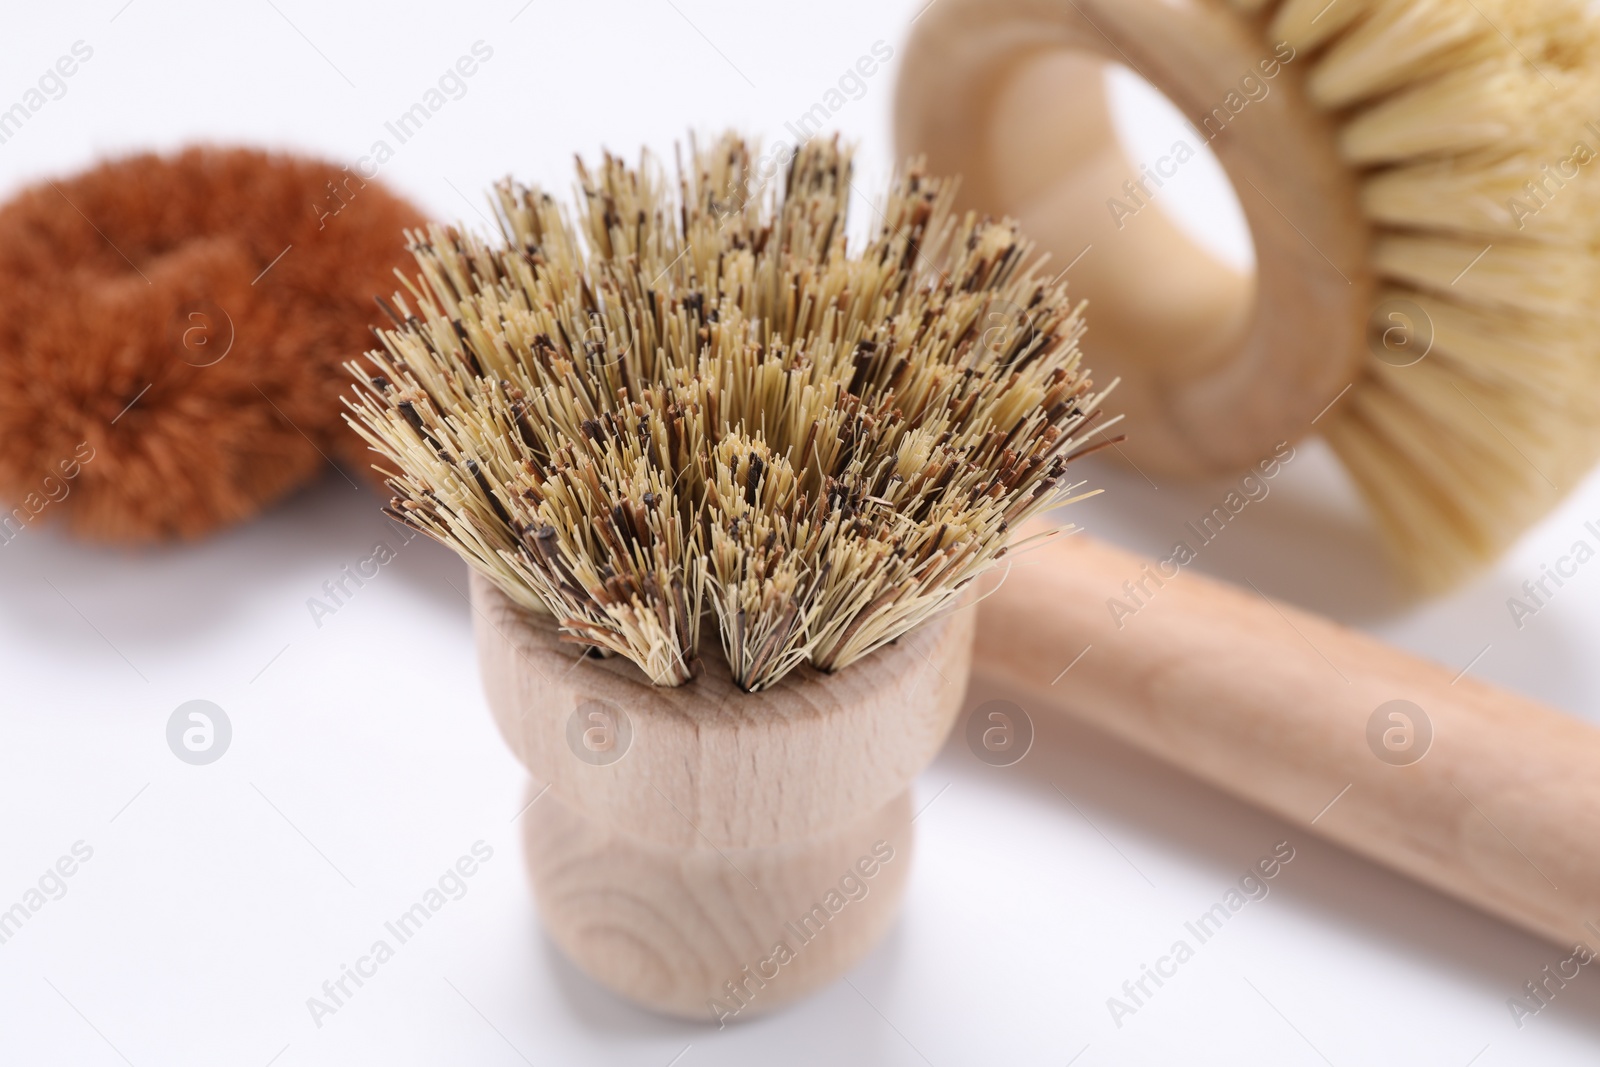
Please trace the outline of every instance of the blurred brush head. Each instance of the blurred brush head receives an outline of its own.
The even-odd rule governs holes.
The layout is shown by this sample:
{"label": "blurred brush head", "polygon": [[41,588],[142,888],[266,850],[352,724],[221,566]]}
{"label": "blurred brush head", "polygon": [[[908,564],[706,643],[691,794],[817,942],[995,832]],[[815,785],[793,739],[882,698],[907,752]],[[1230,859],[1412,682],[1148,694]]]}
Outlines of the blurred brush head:
{"label": "blurred brush head", "polygon": [[389,467],[393,515],[450,546],[523,608],[551,615],[569,639],[630,658],[658,685],[678,685],[692,678],[704,618],[712,621],[737,684],[761,690],[803,663],[827,672],[845,667],[944,609],[1006,552],[1008,530],[1020,520],[1075,498],[1066,466],[1104,426],[1097,391],[1078,362],[1082,315],[1011,223],[952,214],[953,184],[910,169],[892,184],[869,240],[852,250],[845,237],[851,155],[834,141],[806,144],[768,189],[760,186],[748,143],[729,134],[681,160],[674,181],[647,154],[636,168],[608,155],[594,171],[578,163],[577,207],[569,213],[543,192],[505,182],[497,188],[500,243],[441,226],[412,235],[419,273],[391,310],[394,326],[360,365],[352,421]]}

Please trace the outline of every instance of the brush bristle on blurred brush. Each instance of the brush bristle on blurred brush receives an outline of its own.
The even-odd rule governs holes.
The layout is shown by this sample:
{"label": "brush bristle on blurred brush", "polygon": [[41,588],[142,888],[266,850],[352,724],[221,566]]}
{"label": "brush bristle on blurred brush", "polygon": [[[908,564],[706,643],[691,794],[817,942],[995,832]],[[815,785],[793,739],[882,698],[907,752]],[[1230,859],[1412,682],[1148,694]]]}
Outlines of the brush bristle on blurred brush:
{"label": "brush bristle on blurred brush", "polygon": [[1006,553],[1008,529],[1032,515],[1088,495],[1066,478],[1068,461],[1108,441],[1097,390],[1079,364],[1080,311],[1012,224],[952,213],[953,184],[911,169],[893,183],[870,238],[858,249],[845,240],[851,156],[836,143],[811,142],[764,188],[749,144],[730,134],[699,149],[673,180],[646,154],[636,168],[608,155],[596,171],[579,162],[575,213],[539,190],[503,183],[496,189],[500,242],[439,226],[411,236],[420,272],[397,297],[382,349],[349,366],[359,383],[350,421],[380,455],[395,494],[390,513],[452,548],[524,609],[551,616],[568,639],[633,660],[656,685],[679,685],[693,677],[703,621],[714,627],[736,683],[753,692],[799,668],[838,671],[947,608]]}
{"label": "brush bristle on blurred brush", "polygon": [[1600,30],[1582,0],[1228,0],[1237,9],[1263,18],[1268,40],[1286,40],[1309,59],[1308,93],[1315,105],[1340,117],[1340,155],[1362,175],[1362,207],[1374,227],[1373,266],[1381,282],[1379,299],[1405,298],[1426,312],[1431,345],[1421,362],[1399,368],[1374,358],[1324,432],[1371,502],[1402,562],[1430,588],[1443,588],[1494,559],[1533,522],[1549,511],[1600,459],[1600,422],[1593,409],[1600,392],[1600,88]]}

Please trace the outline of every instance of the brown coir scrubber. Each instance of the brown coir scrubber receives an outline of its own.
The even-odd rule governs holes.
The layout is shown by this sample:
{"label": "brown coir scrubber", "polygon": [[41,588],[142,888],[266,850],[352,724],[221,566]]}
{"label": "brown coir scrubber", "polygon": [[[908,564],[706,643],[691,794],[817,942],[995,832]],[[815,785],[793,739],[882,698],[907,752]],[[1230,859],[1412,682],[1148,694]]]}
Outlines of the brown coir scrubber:
{"label": "brown coir scrubber", "polygon": [[11,535],[49,503],[84,537],[122,543],[197,536],[250,517],[312,476],[326,456],[342,454],[366,470],[365,447],[339,423],[340,362],[368,346],[367,324],[379,313],[373,297],[394,290],[393,269],[408,262],[401,231],[424,222],[422,213],[378,184],[334,163],[250,149],[194,147],[172,156],[145,154],[104,163],[78,176],[32,185],[0,209],[0,469],[0,494]]}

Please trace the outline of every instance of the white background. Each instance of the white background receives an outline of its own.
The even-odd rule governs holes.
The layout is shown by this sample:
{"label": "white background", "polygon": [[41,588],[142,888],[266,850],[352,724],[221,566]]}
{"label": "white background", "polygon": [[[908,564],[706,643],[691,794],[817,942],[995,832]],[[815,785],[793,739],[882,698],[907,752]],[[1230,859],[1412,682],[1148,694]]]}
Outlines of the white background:
{"label": "white background", "polygon": [[[80,839],[94,855],[0,953],[0,1063],[98,1065],[520,1064],[1163,1064],[1593,1064],[1600,1049],[1600,983],[1587,971],[1519,1030],[1505,1001],[1563,953],[1261,815],[1096,736],[1041,718],[1037,748],[1013,769],[987,768],[955,740],[919,782],[919,848],[902,919],[851,977],[789,1010],[725,1030],[657,1018],[616,1001],[562,961],[540,931],[526,887],[515,823],[525,779],[494,731],[478,688],[462,564],[419,539],[319,629],[305,607],[322,583],[394,536],[371,495],[333,474],[260,521],[197,545],[134,553],[88,547],[37,527],[0,549],[0,905],[7,908]],[[119,151],[208,139],[286,146],[354,160],[477,39],[495,56],[381,175],[435,214],[476,223],[483,188],[505,172],[567,190],[572,151],[668,149],[689,128],[779,135],[880,38],[899,50],[914,2],[756,5],[706,0],[348,5],[281,0],[216,4],[110,0],[12,11],[0,41],[0,105],[8,105],[80,38],[95,55],[0,153],[0,194]],[[1471,672],[1582,715],[1595,715],[1596,574],[1585,570],[1519,633],[1504,600],[1600,516],[1600,483],[1591,481],[1490,574],[1448,598],[1418,606],[1396,598],[1371,528],[1329,455],[1313,441],[1197,565],[1363,627],[1458,670],[1481,653]],[[1136,1015],[1115,1026],[1105,1004],[1246,869],[1284,838],[1298,851],[1265,900],[1248,906]],[[1219,497],[1222,486],[1155,486],[1113,467],[1084,468],[1108,493],[1072,511],[1086,530],[1154,553]],[[495,850],[469,888],[319,1029],[305,1002],[479,839]],[[894,61],[834,121],[863,144],[858,186],[875,189],[887,174]],[[174,707],[196,697],[216,701],[233,721],[232,748],[213,766],[189,767],[167,750],[164,727]],[[1227,255],[1247,259],[1218,186],[1192,165],[1160,203],[1191,217]],[[1125,92],[1133,148],[1170,144],[1147,107]]]}

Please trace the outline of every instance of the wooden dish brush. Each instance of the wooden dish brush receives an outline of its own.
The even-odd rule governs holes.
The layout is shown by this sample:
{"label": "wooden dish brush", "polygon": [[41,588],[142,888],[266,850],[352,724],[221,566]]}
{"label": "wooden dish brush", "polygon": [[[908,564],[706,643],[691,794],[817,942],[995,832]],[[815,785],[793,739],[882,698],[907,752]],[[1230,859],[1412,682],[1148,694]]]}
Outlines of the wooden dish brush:
{"label": "wooden dish brush", "polygon": [[[1562,497],[1600,456],[1600,425],[1591,410],[1600,382],[1595,336],[1600,322],[1600,33],[1583,0],[942,0],[920,15],[904,55],[895,111],[900,155],[926,155],[932,171],[964,175],[960,205],[1017,217],[1090,303],[1096,329],[1088,353],[1098,369],[1122,376],[1118,402],[1130,420],[1125,455],[1150,474],[1231,475],[1284,441],[1321,431],[1369,501],[1402,567],[1426,587],[1444,588],[1491,560]],[[1233,181],[1256,243],[1254,280],[1212,261],[1156,210],[1162,187],[1207,142]],[[1191,124],[1171,154],[1135,166],[1123,155],[1107,116],[1102,73],[1107,63],[1129,66],[1168,97]]]}
{"label": "wooden dish brush", "polygon": [[[526,826],[530,872],[549,934],[580,967],[614,990],[658,1010],[723,1019],[767,1009],[844,973],[891,922],[911,858],[909,782],[936,755],[957,715],[971,655],[973,616],[962,597],[1004,555],[1012,526],[1078,496],[1065,471],[1100,421],[1099,395],[1077,361],[1081,319],[1060,283],[1050,284],[1013,224],[952,215],[953,184],[911,170],[893,187],[871,240],[846,250],[850,155],[827,142],[802,147],[777,189],[759,190],[751,149],[730,136],[696,153],[674,182],[648,162],[635,169],[610,156],[594,174],[581,164],[576,216],[541,192],[503,184],[498,190],[502,245],[439,226],[412,236],[421,275],[397,299],[382,350],[351,366],[361,383],[351,421],[382,457],[396,495],[388,513],[449,546],[471,563],[480,657],[490,703],[505,738],[539,784]],[[994,315],[1021,328],[993,331]]]}

